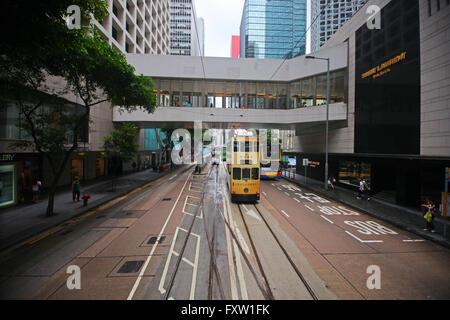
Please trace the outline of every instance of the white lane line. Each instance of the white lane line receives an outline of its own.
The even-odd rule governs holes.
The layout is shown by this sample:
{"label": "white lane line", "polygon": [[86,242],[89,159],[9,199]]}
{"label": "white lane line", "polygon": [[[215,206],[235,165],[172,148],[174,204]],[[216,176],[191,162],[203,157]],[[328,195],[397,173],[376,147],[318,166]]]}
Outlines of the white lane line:
{"label": "white lane line", "polygon": [[267,194],[263,191],[261,192],[264,194],[262,195],[267,196]]}
{"label": "white lane line", "polygon": [[344,231],[352,237],[363,243],[383,243],[383,241],[381,240],[362,240],[357,237],[348,231]]}
{"label": "white lane line", "polygon": [[320,216],[327,221],[332,224],[334,224],[334,222],[333,222],[326,217],[322,215]]}
{"label": "white lane line", "polygon": [[247,212],[248,210],[248,209],[243,203],[242,206]]}
{"label": "white lane line", "polygon": [[[227,249],[229,268],[230,278],[231,296],[232,300],[238,300],[237,286],[236,282],[235,269],[233,261],[230,234],[228,227],[225,227],[227,245]],[[223,201],[223,208],[225,216],[228,216],[226,205],[225,201]],[[228,217],[221,216],[229,223],[229,221]],[[225,188],[223,187],[223,193],[226,197],[225,191]]]}
{"label": "white lane line", "polygon": [[160,240],[162,235],[164,232],[167,225],[182,194],[188,181],[190,180],[191,174],[190,174],[186,180],[168,216],[158,236],[157,240],[153,246],[151,251],[148,257],[147,258],[145,263],[138,277],[135,282],[131,291],[127,299],[127,300],[131,300],[133,297],[145,272],[147,267]]}
{"label": "white lane line", "polygon": [[181,230],[185,230],[181,228],[177,227],[176,230],[174,237],[172,241],[171,248],[170,246],[168,257],[165,266],[163,270],[163,273],[161,278],[160,283],[158,288],[161,294],[164,294],[166,291],[163,286],[164,285],[164,281],[167,275],[168,267],[170,263],[172,255],[174,255],[178,257],[179,255],[178,253],[174,251],[174,246],[178,235],[178,231],[181,229]]}
{"label": "white lane line", "polygon": [[197,277],[198,264],[200,245],[200,239],[201,239],[200,235],[199,235],[192,233],[191,234],[197,237],[197,242],[195,256],[193,268],[193,276],[191,284],[190,299],[190,300],[194,300],[195,294],[196,281]]}
{"label": "white lane line", "polygon": [[[241,254],[237,246],[236,242],[233,237],[232,242],[236,258],[236,267],[238,280],[240,285],[241,297],[242,300],[248,300],[248,294],[242,266],[241,258]],[[235,233],[236,233],[242,248],[249,256],[250,254],[249,248],[244,239],[241,233],[233,219],[232,214],[229,194],[225,191],[224,187],[224,193],[226,201],[227,206],[228,218],[229,225],[233,228]]]}
{"label": "white lane line", "polygon": [[169,181],[175,178],[178,174],[176,174],[174,175],[168,179]]}
{"label": "white lane line", "polygon": [[425,240],[403,240],[403,242],[425,242]]}
{"label": "white lane line", "polygon": [[290,216],[283,210],[280,211],[287,217],[290,218]]}
{"label": "white lane line", "polygon": [[305,205],[309,210],[313,211],[315,210],[307,205]]}

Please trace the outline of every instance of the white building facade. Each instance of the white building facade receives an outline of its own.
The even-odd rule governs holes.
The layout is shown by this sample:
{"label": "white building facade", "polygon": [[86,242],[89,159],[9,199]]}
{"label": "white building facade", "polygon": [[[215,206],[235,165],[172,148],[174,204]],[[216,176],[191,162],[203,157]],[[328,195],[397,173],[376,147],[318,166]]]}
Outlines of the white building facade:
{"label": "white building facade", "polygon": [[317,52],[321,46],[332,37],[335,32],[360,9],[368,1],[366,0],[311,0],[311,52]]}

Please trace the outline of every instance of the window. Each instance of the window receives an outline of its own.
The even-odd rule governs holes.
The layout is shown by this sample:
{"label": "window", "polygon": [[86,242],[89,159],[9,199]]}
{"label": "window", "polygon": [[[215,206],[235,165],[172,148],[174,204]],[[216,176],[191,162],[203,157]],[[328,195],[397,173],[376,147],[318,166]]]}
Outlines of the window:
{"label": "window", "polygon": [[258,180],[259,178],[259,168],[252,168],[252,180]]}
{"label": "window", "polygon": [[238,152],[239,150],[239,144],[236,140],[234,143],[233,150],[234,152]]}
{"label": "window", "polygon": [[254,148],[255,152],[259,152],[259,142],[254,142]]}
{"label": "window", "polygon": [[251,143],[249,141],[245,141],[245,152],[252,152],[252,150]]}
{"label": "window", "polygon": [[250,180],[250,168],[246,168],[242,169],[242,179],[245,180]]}
{"label": "window", "polygon": [[232,171],[233,176],[233,180],[241,180],[241,168],[233,168],[233,173]]}

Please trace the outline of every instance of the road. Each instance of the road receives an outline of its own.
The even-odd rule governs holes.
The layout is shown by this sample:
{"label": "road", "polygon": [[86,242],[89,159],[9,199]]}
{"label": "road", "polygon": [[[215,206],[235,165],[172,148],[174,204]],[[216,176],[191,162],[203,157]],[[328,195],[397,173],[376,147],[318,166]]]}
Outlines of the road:
{"label": "road", "polygon": [[193,167],[184,167],[155,181],[147,187],[99,208],[93,213],[66,223],[58,230],[0,257],[0,298],[5,299],[76,299],[137,300],[143,299],[162,300],[261,300],[266,299],[307,300],[422,299],[450,299],[450,251],[444,248],[335,202],[320,197],[285,180],[261,181],[261,200],[256,204],[236,204],[230,202],[226,170],[224,165],[206,167],[202,174],[194,174]]}

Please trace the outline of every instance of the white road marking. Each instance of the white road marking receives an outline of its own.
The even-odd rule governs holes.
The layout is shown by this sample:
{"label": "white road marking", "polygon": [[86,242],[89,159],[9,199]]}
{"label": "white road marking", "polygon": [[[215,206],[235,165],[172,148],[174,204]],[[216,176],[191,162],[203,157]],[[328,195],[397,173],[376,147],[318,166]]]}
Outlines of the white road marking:
{"label": "white road marking", "polygon": [[314,209],[313,209],[307,205],[305,205],[309,210],[314,211]]}
{"label": "white road marking", "polygon": [[348,231],[344,231],[348,234],[362,243],[383,243],[383,241],[381,240],[362,240],[357,237]]}
{"label": "white road marking", "polygon": [[[234,266],[232,254],[232,250],[230,238],[230,233],[228,227],[225,227],[227,246],[228,260],[229,266],[230,280],[231,296],[232,300],[238,300],[237,286]],[[228,216],[225,201],[223,201],[223,208],[225,216]],[[225,193],[225,189],[223,186],[223,194],[226,195]],[[223,216],[222,217],[228,222],[228,218],[227,218]]]}
{"label": "white road marking", "polygon": [[[241,254],[234,239],[232,239],[232,242],[236,258],[237,277],[240,285],[241,297],[242,300],[248,300],[248,296],[246,284],[244,277],[241,260]],[[230,199],[229,195],[224,188],[225,201],[227,206],[228,220],[230,226],[235,229],[235,233],[236,233],[242,248],[249,255],[251,254],[245,240],[237,227],[235,222],[233,221],[231,208]]]}
{"label": "white road marking", "polygon": [[292,198],[299,203],[301,203],[301,201],[296,198]]}
{"label": "white road marking", "polygon": [[262,195],[267,196],[267,194],[263,191],[261,192],[264,194]]}
{"label": "white road marking", "polygon": [[262,221],[260,217],[252,210],[248,210],[246,213],[250,216],[260,221]]}
{"label": "white road marking", "polygon": [[189,175],[184,184],[166,220],[157,238],[157,240],[153,246],[151,251],[147,258],[145,263],[138,277],[135,282],[131,291],[127,299],[127,300],[131,300],[133,297],[145,272],[147,267],[160,240],[170,219],[171,218],[175,208],[184,190],[186,185],[189,180],[191,175]]}
{"label": "white road marking", "polygon": [[334,222],[333,222],[326,217],[322,215],[320,215],[321,217],[327,221],[332,224],[334,224]]}
{"label": "white road marking", "polygon": [[286,192],[284,192],[286,196],[287,195],[289,198],[290,196],[290,194]]}
{"label": "white road marking", "polygon": [[287,217],[290,218],[290,216],[283,210],[280,211]]}
{"label": "white road marking", "polygon": [[403,240],[403,242],[425,242],[425,240]]}
{"label": "white road marking", "polygon": [[169,181],[175,178],[178,174],[176,174],[174,175],[168,179]]}
{"label": "white road marking", "polygon": [[[189,300],[193,300],[195,296],[195,290],[197,274],[200,244],[201,237],[197,234],[191,232],[191,235],[197,237],[197,242],[196,246],[194,262],[191,261],[184,257],[181,260],[193,268],[193,271],[191,283],[190,295]],[[161,294],[164,294],[166,291],[163,286],[167,276],[168,268],[169,267],[172,255],[179,256],[179,253],[174,251],[174,245],[177,239],[178,231],[181,230],[187,233],[189,231],[180,227],[177,227],[168,255],[159,286],[158,288]]]}

